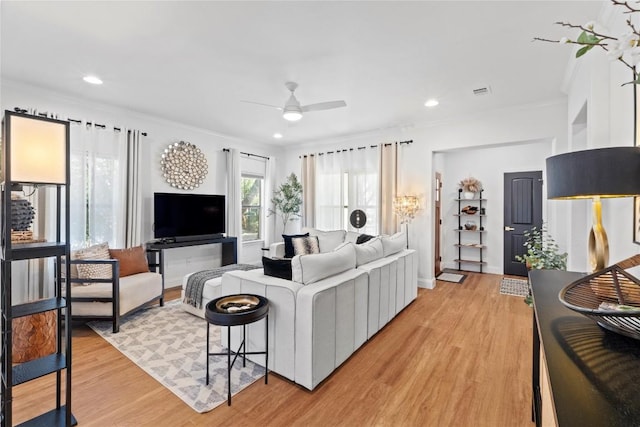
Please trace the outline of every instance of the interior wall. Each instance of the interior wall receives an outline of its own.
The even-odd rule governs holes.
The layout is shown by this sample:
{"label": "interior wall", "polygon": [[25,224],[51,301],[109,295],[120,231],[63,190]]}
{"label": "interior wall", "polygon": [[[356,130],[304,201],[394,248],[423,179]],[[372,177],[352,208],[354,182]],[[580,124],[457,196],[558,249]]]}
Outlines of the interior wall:
{"label": "interior wall", "polygon": [[[142,155],[145,165],[142,169],[143,219],[143,241],[150,241],[153,237],[152,225],[153,219],[153,192],[183,192],[168,185],[161,175],[159,161],[164,150],[169,144],[183,140],[193,143],[201,149],[207,158],[209,169],[203,184],[198,188],[188,192],[202,194],[226,194],[226,168],[223,148],[236,148],[242,151],[260,155],[275,157],[276,169],[283,151],[279,147],[263,145],[224,136],[209,130],[197,128],[127,110],[123,108],[89,102],[17,82],[3,79],[1,83],[2,87],[2,96],[0,103],[3,111],[17,107],[45,112],[59,113],[60,117],[89,120],[108,125],[137,129],[147,132],[148,136],[143,140]],[[188,273],[218,266],[221,261],[221,251],[218,244],[204,246],[173,249],[166,252],[165,263],[165,275],[167,287],[179,286],[183,276]],[[260,260],[262,244],[253,244],[251,250],[245,250],[239,262],[254,262]]]}
{"label": "interior wall", "polygon": [[[483,242],[487,248],[483,252],[483,258],[486,263],[482,270],[486,273],[503,274],[504,222],[504,173],[545,170],[545,159],[551,154],[552,140],[543,140],[502,144],[498,146],[473,148],[443,152],[442,178],[443,182],[441,254],[444,268],[458,269],[458,264],[452,261],[458,258],[458,248],[453,246],[458,240],[458,217],[454,216],[458,211],[458,183],[464,178],[472,176],[480,180],[484,189],[483,196],[487,201],[482,203],[487,211],[482,223],[484,228]],[[463,248],[463,259],[479,259],[479,250],[470,248]],[[463,233],[466,241],[478,242],[478,233]],[[476,265],[462,263],[462,270],[479,271]],[[478,217],[463,218],[470,219],[479,224]],[[546,208],[543,200],[543,219],[545,219]],[[462,207],[470,203],[461,201]]]}
{"label": "interior wall", "polygon": [[[492,156],[513,144],[525,144],[546,141],[553,151],[558,144],[567,146],[567,105],[564,99],[542,105],[515,106],[509,109],[488,111],[479,114],[429,126],[410,126],[374,131],[349,138],[313,142],[290,149],[286,152],[282,174],[300,171],[300,155],[336,149],[397,141],[414,140],[405,148],[399,161],[400,183],[398,190],[399,194],[414,194],[419,196],[423,207],[410,226],[410,247],[418,251],[419,266],[418,270],[419,286],[429,288],[435,286],[434,274],[433,197],[434,192],[433,177],[436,170],[433,165],[441,161],[433,154],[465,150],[470,151],[482,148],[493,148]],[[480,152],[481,156],[476,156],[475,161],[483,167],[507,170],[511,167],[508,163],[519,164],[506,157],[502,166],[491,157]],[[459,178],[460,170],[441,170],[447,183]],[[522,164],[522,168],[540,169],[539,162],[530,165]],[[448,196],[445,190],[443,197],[443,206],[446,213]],[[492,271],[501,270],[501,263],[492,265]],[[442,237],[449,238],[447,229],[442,227]],[[496,209],[491,205],[492,213]]]}

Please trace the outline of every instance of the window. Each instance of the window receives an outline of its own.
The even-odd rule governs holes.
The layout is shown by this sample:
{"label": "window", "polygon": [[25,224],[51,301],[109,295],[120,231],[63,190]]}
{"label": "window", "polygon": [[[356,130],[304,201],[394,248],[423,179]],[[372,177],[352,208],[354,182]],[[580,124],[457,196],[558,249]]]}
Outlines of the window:
{"label": "window", "polygon": [[264,178],[258,176],[242,175],[241,182],[242,212],[242,242],[253,241],[262,239],[262,227],[261,220],[263,212],[262,199],[263,201],[263,186]]}
{"label": "window", "polygon": [[79,248],[93,243],[108,242],[111,247],[119,247],[123,244],[122,240],[124,199],[123,186],[124,178],[123,160],[126,154],[122,152],[122,147],[126,147],[125,136],[114,131],[86,126],[72,126],[71,131],[71,155],[70,162],[72,191],[70,216],[71,220],[71,248]]}
{"label": "window", "polygon": [[[377,150],[363,149],[339,152],[318,156],[316,163],[316,227],[325,230],[344,229],[374,235],[378,234],[379,186],[378,161]],[[364,211],[367,217],[365,226],[358,230],[351,226],[349,219],[352,212],[357,209]]]}

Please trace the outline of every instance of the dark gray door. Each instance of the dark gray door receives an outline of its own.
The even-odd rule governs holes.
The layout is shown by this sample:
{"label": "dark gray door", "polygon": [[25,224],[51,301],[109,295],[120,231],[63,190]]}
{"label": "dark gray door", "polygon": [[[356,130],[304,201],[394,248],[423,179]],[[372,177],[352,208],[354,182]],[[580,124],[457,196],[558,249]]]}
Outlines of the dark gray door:
{"label": "dark gray door", "polygon": [[527,276],[527,267],[516,259],[516,255],[522,255],[525,251],[523,244],[525,240],[524,232],[534,227],[542,228],[542,171],[533,171],[530,172],[504,173],[504,275],[513,275]]}

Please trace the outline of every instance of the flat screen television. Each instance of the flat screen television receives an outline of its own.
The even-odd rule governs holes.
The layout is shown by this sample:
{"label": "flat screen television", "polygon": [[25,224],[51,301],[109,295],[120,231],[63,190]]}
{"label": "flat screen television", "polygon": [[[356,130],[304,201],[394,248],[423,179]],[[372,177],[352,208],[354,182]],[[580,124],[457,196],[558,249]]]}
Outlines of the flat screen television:
{"label": "flat screen television", "polygon": [[180,193],[154,193],[154,237],[158,239],[195,240],[221,236],[225,231],[225,195],[186,194]]}

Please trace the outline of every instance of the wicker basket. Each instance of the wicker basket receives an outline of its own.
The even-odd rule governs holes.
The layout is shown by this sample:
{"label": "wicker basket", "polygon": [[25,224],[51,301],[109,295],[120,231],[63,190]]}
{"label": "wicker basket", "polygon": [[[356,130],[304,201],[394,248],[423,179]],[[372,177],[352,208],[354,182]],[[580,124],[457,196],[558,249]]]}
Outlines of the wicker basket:
{"label": "wicker basket", "polygon": [[[569,284],[559,293],[559,299],[565,306],[590,318],[604,328],[640,340],[640,280],[624,270],[640,265],[640,254],[634,256]],[[610,308],[604,308],[607,304]],[[617,309],[612,308],[615,305]]]}

